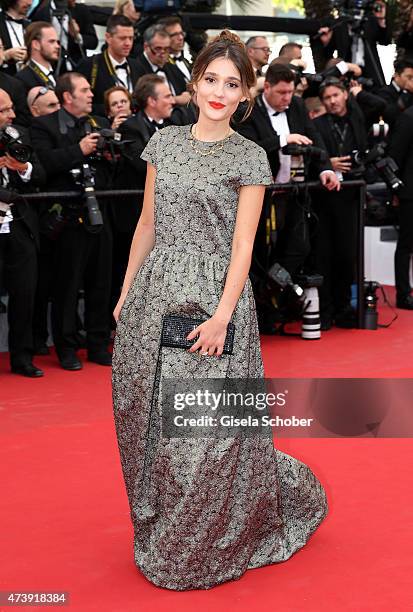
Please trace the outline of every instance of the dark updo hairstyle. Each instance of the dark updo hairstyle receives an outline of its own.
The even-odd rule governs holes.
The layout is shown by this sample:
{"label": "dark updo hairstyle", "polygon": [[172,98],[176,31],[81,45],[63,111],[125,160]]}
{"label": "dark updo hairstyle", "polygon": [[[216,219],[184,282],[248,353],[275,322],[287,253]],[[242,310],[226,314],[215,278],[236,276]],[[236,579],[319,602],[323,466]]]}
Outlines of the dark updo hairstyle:
{"label": "dark updo hairstyle", "polygon": [[198,83],[202,77],[210,63],[216,59],[221,58],[225,58],[231,60],[238,70],[241,78],[241,86],[244,93],[248,100],[248,104],[245,112],[241,120],[244,121],[250,114],[254,105],[254,99],[249,92],[250,88],[256,84],[256,78],[254,70],[250,60],[247,54],[246,47],[239,37],[228,30],[224,30],[204,47],[197,56],[192,69],[192,77],[188,87],[193,97],[194,91],[193,85]]}

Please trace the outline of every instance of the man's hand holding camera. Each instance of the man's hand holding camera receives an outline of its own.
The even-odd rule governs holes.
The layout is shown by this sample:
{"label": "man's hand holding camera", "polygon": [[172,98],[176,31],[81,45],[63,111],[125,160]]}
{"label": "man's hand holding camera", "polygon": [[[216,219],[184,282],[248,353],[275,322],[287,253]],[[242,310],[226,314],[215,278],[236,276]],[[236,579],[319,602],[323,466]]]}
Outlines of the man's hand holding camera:
{"label": "man's hand holding camera", "polygon": [[351,156],[347,155],[348,156],[334,157],[330,158],[330,161],[334,170],[342,173],[346,173],[350,171],[352,166],[351,160]]}
{"label": "man's hand holding camera", "polygon": [[85,136],[80,140],[79,145],[84,156],[87,156],[95,152],[97,147],[97,143],[99,138],[99,133],[93,132]]}
{"label": "man's hand holding camera", "polygon": [[287,144],[306,145],[312,145],[313,141],[309,138],[304,135],[293,133],[294,134],[289,134],[286,138]]}
{"label": "man's hand holding camera", "polygon": [[23,163],[11,157],[7,152],[4,156],[0,157],[0,168],[6,168],[9,170],[17,171],[18,173],[23,174],[29,170],[30,166],[28,162]]}

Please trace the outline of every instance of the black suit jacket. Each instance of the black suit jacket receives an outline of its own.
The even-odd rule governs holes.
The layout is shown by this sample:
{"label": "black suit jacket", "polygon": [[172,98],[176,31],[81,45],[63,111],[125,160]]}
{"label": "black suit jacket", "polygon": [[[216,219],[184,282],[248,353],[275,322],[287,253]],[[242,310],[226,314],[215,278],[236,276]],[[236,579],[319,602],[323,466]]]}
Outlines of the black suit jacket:
{"label": "black suit jacket", "polygon": [[[250,116],[246,121],[235,126],[236,130],[247,138],[255,142],[266,151],[274,179],[277,175],[280,167],[279,157],[280,145],[280,139],[273,127],[269,116],[263,101],[261,93],[256,99],[254,108]],[[300,98],[293,96],[290,106],[286,112],[291,133],[298,133],[306,136],[313,141],[313,145],[321,148],[325,150],[326,148],[322,138],[317,131],[313,123],[309,118],[304,103]],[[331,170],[332,168],[329,161],[312,163],[310,169],[312,174],[316,175],[325,170]]]}
{"label": "black suit jacket", "polygon": [[[82,136],[73,128],[69,128],[67,134],[62,134],[59,125],[59,116],[60,110],[45,116],[34,118],[32,122],[31,132],[32,144],[47,174],[47,191],[79,190],[69,170],[80,167],[84,163],[91,163],[89,156],[84,156],[78,143]],[[107,186],[107,162],[97,163],[96,189]],[[100,127],[108,127],[109,123],[105,118],[94,117]]]}
{"label": "black suit jacket", "polygon": [[53,84],[49,81],[49,83],[42,79],[31,67],[29,63],[25,68],[16,73],[16,79],[22,82],[25,88],[27,94],[30,90],[32,88],[36,86],[47,86],[51,88],[54,88]]}
{"label": "black suit jacket", "polygon": [[[377,19],[374,15],[369,15],[365,23],[363,39],[371,51],[371,56],[365,49],[365,65],[363,69],[363,75],[374,80],[375,85],[378,87],[384,86],[385,82],[384,76],[377,49],[377,44],[386,45],[390,44],[392,40],[392,33],[387,19],[386,29],[379,26]],[[326,64],[333,56],[336,50],[339,57],[346,61],[351,61],[351,55],[352,37],[350,36],[347,23],[343,23],[334,28],[332,38],[329,44],[325,48],[319,39],[312,40],[311,44],[313,53],[314,60],[317,72],[324,70]],[[324,25],[332,26],[335,23],[330,21]]]}
{"label": "black suit jacket", "polygon": [[[12,48],[12,44],[8,29],[6,24],[7,20],[4,10],[0,14],[0,37],[3,43],[4,48],[8,49]],[[10,59],[7,63],[7,67],[3,65],[1,70],[12,76],[15,76],[17,72],[15,60]],[[27,25],[31,22],[27,19]]]}
{"label": "black suit jacket", "polygon": [[15,122],[16,124],[28,127],[31,122],[31,115],[27,106],[26,91],[22,83],[17,79],[5,73],[0,72],[0,88],[6,91],[9,95],[14,105],[16,116]]}
{"label": "black suit jacket", "polygon": [[[367,144],[366,127],[363,113],[360,107],[354,99],[348,102],[348,109],[349,121],[355,138],[357,150],[364,151],[367,149]],[[339,156],[338,143],[330,123],[327,112],[326,114],[314,119],[314,124],[317,130],[320,134],[325,144],[329,157],[334,157]],[[349,150],[346,154],[352,153]]]}
{"label": "black suit jacket", "polygon": [[[377,91],[377,95],[381,97],[385,101],[386,105],[383,114],[384,121],[385,120],[391,128],[404,110],[413,104],[413,95],[406,92],[402,93],[395,88],[393,84],[389,84]],[[403,101],[403,105],[399,104]]]}
{"label": "black suit jacket", "polygon": [[[91,13],[89,7],[84,4],[76,4],[70,11],[71,15],[75,19],[79,26],[83,41],[82,46],[83,50],[92,50],[96,48],[98,41]],[[42,21],[51,22],[52,20],[50,1],[48,1],[39,5],[34,12],[31,17],[33,21]],[[69,34],[67,51],[70,60],[74,63],[78,63],[83,57],[78,45],[73,38]]]}
{"label": "black suit jacket", "polygon": [[[26,182],[23,181],[17,171],[7,170],[9,181],[6,189],[14,190],[21,194],[34,192],[36,188],[42,186],[46,180],[46,174],[35,152],[33,150],[29,160],[33,167],[30,181]],[[39,248],[38,211],[40,206],[39,201],[23,201],[17,197],[13,207],[13,216],[16,218],[21,218],[28,230],[30,236]],[[31,144],[28,130],[19,125],[15,127],[18,129],[22,142],[29,145]]]}
{"label": "black suit jacket", "polygon": [[404,183],[404,187],[400,189],[397,193],[399,197],[407,199],[413,199],[413,106],[411,106],[400,115],[396,121],[390,133],[390,144],[388,154],[395,160],[398,165],[400,170],[399,175]]}
{"label": "black suit jacket", "polygon": [[[161,70],[165,73],[168,81],[172,86],[177,96],[187,90],[185,78],[183,74],[175,64],[168,61]],[[144,55],[142,53],[138,55],[136,60],[139,67],[139,77],[148,74],[154,74],[151,66]]]}
{"label": "black suit jacket", "polygon": [[[116,79],[116,75],[109,70],[108,65],[112,66],[106,50],[104,52],[82,60],[76,67],[76,71],[84,75],[91,85],[94,94],[93,105],[94,114],[105,116],[104,101],[104,92],[115,85],[123,84]],[[132,85],[134,87],[141,73],[139,66],[136,60],[129,57],[127,61],[129,68]]]}

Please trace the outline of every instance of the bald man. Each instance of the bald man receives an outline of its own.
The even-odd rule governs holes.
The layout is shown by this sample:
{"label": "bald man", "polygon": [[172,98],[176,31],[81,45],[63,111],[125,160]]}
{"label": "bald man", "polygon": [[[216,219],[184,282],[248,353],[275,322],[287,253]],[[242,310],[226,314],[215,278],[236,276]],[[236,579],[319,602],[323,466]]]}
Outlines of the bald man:
{"label": "bald man", "polygon": [[47,115],[60,109],[60,104],[58,98],[53,90],[43,86],[37,86],[30,89],[27,98],[27,104],[32,115],[32,116],[37,117]]}

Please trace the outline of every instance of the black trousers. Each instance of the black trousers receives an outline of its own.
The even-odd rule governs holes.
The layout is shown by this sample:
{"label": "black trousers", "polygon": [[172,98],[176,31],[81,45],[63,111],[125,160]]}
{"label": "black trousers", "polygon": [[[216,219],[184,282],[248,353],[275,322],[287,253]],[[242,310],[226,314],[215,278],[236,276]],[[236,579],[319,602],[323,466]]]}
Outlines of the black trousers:
{"label": "black trousers", "polygon": [[268,291],[266,278],[268,270],[276,261],[291,274],[297,273],[303,266],[310,252],[309,220],[301,194],[299,195],[279,192],[271,193],[267,191],[265,195],[263,208],[260,218],[255,239],[250,274],[256,301],[258,319],[260,326],[271,324],[277,320],[277,313],[272,301],[271,291]]}
{"label": "black trousers", "polygon": [[36,289],[34,311],[33,330],[34,342],[34,346],[38,347],[47,343],[48,335],[48,305],[51,298],[53,282],[53,275],[54,257],[55,241],[51,240],[41,233],[40,238],[40,250],[38,258],[38,280]]}
{"label": "black trousers", "polygon": [[33,341],[32,330],[35,290],[37,281],[37,249],[33,238],[23,221],[14,218],[10,225],[10,233],[0,235],[0,279],[9,293],[8,312],[8,319],[9,331],[8,340],[11,366],[19,366],[31,362],[33,351]]}
{"label": "black trousers", "polygon": [[351,286],[355,277],[355,271],[357,247],[357,212],[359,204],[357,194],[354,190],[350,189],[337,193],[322,194],[314,203],[314,210],[318,218],[318,226],[315,241],[315,263],[316,271],[324,277],[323,286],[319,289],[320,307],[321,315],[331,317],[349,308],[351,299]]}
{"label": "black trousers", "polygon": [[409,295],[411,290],[410,281],[410,266],[411,256],[413,252],[413,200],[400,199],[399,214],[399,235],[395,255],[395,279],[397,295],[399,299],[403,299]]}
{"label": "black trousers", "polygon": [[97,351],[106,350],[109,340],[110,330],[108,313],[110,299],[112,255],[112,239],[109,224],[106,222],[99,233],[89,233],[82,224],[65,227],[56,241],[54,257],[55,261],[53,280],[52,309],[52,326],[54,342],[58,355],[69,349],[77,350],[77,310],[79,289],[83,287],[85,295],[85,327],[87,334],[87,347],[89,351]]}

